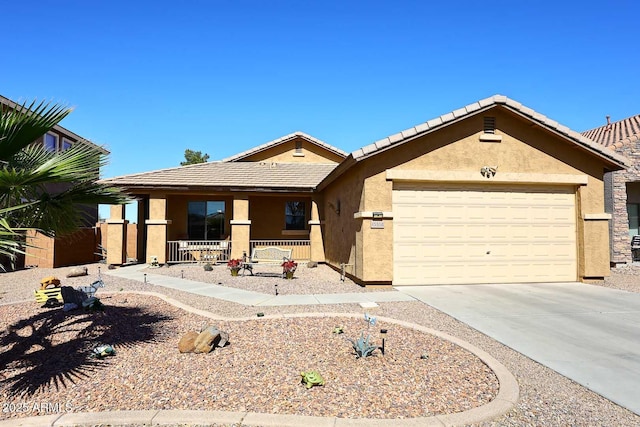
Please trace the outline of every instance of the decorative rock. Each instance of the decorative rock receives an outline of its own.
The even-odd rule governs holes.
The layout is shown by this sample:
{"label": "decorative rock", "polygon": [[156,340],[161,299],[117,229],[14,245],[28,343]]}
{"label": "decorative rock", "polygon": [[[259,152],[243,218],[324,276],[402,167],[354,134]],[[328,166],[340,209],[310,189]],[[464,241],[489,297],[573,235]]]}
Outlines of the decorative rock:
{"label": "decorative rock", "polygon": [[84,276],[88,275],[87,267],[85,266],[81,266],[79,267],[74,267],[70,270],[69,271],[66,276],[67,278],[74,277]]}
{"label": "decorative rock", "polygon": [[307,263],[307,267],[310,268],[316,268],[318,265],[318,263],[314,261],[310,261]]}
{"label": "decorative rock", "polygon": [[199,334],[194,331],[189,331],[181,338],[178,344],[178,348],[181,353],[189,353],[194,352],[195,348],[195,341]]}
{"label": "decorative rock", "polygon": [[194,343],[195,347],[194,353],[207,353],[211,351],[215,345],[214,341],[217,339],[220,340],[220,332],[217,328],[213,326],[209,326],[199,334],[196,338]]}

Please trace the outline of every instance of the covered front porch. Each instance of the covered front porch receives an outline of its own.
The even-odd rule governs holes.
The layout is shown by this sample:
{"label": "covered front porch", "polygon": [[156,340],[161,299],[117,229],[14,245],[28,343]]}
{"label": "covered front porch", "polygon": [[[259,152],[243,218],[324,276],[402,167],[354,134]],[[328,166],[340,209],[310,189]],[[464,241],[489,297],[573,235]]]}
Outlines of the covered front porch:
{"label": "covered front porch", "polygon": [[[301,193],[274,194],[268,193],[215,192],[196,194],[162,193],[154,192],[147,194],[135,194],[138,204],[137,261],[151,264],[194,263],[221,263],[251,255],[253,248],[273,246],[292,250],[292,258],[297,261],[308,261],[325,262],[321,214],[322,204],[317,194]],[[108,226],[107,264],[123,265],[126,260],[126,222],[124,206],[112,206]]]}

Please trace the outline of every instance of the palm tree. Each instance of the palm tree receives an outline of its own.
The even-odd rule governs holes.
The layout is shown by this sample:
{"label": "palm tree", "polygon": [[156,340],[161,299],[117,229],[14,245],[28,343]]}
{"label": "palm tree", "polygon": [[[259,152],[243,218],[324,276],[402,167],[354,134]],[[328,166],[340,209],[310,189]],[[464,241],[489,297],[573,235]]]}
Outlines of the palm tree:
{"label": "palm tree", "polygon": [[127,197],[117,189],[98,183],[100,168],[106,164],[106,156],[94,147],[82,144],[75,144],[69,149],[59,153],[51,153],[43,145],[33,143],[56,125],[73,110],[56,104],[32,102],[0,111],[0,254],[12,260],[28,246],[25,232],[30,229],[36,229],[49,235],[61,235],[69,233],[84,225],[88,213],[79,206],[85,205],[126,203]]}

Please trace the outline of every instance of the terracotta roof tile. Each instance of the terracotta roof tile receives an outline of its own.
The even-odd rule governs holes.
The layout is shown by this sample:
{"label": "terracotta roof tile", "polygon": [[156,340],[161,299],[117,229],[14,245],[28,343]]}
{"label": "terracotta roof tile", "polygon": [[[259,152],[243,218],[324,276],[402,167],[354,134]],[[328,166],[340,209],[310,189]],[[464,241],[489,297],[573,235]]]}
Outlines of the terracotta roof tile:
{"label": "terracotta roof tile", "polygon": [[211,162],[128,175],[101,180],[102,183],[123,187],[163,187],[167,188],[176,187],[187,187],[192,188],[203,187],[250,189],[254,188],[269,189],[290,189],[309,190],[314,188],[338,165],[332,164],[298,163],[242,162]]}
{"label": "terracotta roof tile", "polygon": [[640,140],[640,115],[636,115],[625,119],[583,132],[582,135],[606,147],[618,148],[627,143],[635,142]]}

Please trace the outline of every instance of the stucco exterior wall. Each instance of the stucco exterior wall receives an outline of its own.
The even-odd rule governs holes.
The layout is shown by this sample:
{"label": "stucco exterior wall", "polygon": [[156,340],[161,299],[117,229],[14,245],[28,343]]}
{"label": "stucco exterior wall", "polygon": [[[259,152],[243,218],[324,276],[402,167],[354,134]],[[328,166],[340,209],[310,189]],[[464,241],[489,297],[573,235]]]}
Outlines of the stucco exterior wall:
{"label": "stucco exterior wall", "polygon": [[[353,239],[329,243],[330,235],[325,240],[328,262],[334,264],[348,258],[356,262],[354,275],[363,282],[392,281],[393,242],[392,219],[384,220],[385,229],[371,229],[369,220],[346,220],[353,210],[391,212],[393,182],[387,179],[386,169],[418,171],[461,171],[474,172],[479,177],[482,166],[497,166],[498,174],[554,174],[587,175],[587,185],[580,188],[576,209],[576,221],[578,232],[578,276],[602,277],[608,275],[608,233],[606,223],[601,220],[584,226],[584,215],[604,213],[604,166],[602,161],[561,138],[501,108],[495,108],[484,114],[473,116],[433,133],[390,149],[361,162],[350,175],[341,177],[324,191],[327,203],[340,197],[343,208],[350,209],[337,218],[328,213],[326,220],[329,233],[339,235],[343,238],[353,235]],[[484,115],[496,117],[496,134],[502,137],[502,142],[482,142],[479,137],[483,134],[483,119]],[[351,200],[352,204],[345,204],[345,200]],[[357,185],[360,178],[363,184]]]}
{"label": "stucco exterior wall", "polygon": [[354,219],[354,214],[360,211],[364,205],[364,178],[361,165],[357,165],[332,183],[323,191],[324,221],[323,236],[325,251],[325,262],[336,268],[340,268],[341,264],[347,264],[344,271],[355,279],[363,279],[363,248],[362,221]]}
{"label": "stucco exterior wall", "polygon": [[[294,140],[286,142],[276,146],[252,155],[246,158],[242,159],[242,161],[258,162],[262,161],[266,162],[297,163],[339,163],[344,159],[339,155],[307,141],[302,138],[299,138]],[[297,141],[301,141],[302,145],[302,153],[296,153],[295,150]]]}

